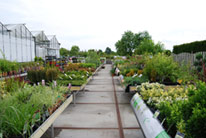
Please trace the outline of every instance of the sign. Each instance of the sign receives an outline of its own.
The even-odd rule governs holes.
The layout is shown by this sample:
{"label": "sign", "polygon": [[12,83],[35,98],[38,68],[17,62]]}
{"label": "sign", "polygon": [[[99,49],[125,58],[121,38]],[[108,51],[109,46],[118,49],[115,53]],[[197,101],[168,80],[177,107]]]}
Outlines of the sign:
{"label": "sign", "polygon": [[178,130],[175,136],[175,138],[184,138],[185,135],[184,134],[179,132]]}
{"label": "sign", "polygon": [[152,112],[150,110],[146,105],[138,93],[136,93],[131,100],[130,103],[137,118],[146,137],[147,138],[170,138],[163,128],[159,122],[154,116]]}

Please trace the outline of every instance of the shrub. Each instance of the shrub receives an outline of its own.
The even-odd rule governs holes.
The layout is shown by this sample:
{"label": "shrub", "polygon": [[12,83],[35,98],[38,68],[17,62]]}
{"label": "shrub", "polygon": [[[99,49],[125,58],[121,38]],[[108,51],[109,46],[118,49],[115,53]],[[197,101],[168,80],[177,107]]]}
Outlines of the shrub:
{"label": "shrub", "polygon": [[169,57],[163,54],[156,54],[158,55],[154,55],[152,58],[148,58],[146,62],[146,64],[143,70],[143,74],[147,75],[149,77],[150,81],[156,81],[160,82],[169,81],[176,82],[178,77],[178,73],[177,72],[179,68],[177,63],[173,61],[172,57]]}
{"label": "shrub", "polygon": [[190,53],[194,53],[199,52],[206,51],[206,40],[202,41],[197,41],[189,43],[187,43],[179,45],[175,45],[173,48],[173,53],[177,54],[185,52]]}
{"label": "shrub", "polygon": [[46,71],[46,76],[45,80],[48,82],[52,82],[52,81],[57,79],[58,77],[58,69],[56,68],[47,68]]}
{"label": "shrub", "polygon": [[147,76],[144,76],[144,75],[140,77],[125,77],[124,82],[124,84],[133,86],[137,85],[141,85],[140,84],[148,81],[148,80]]}

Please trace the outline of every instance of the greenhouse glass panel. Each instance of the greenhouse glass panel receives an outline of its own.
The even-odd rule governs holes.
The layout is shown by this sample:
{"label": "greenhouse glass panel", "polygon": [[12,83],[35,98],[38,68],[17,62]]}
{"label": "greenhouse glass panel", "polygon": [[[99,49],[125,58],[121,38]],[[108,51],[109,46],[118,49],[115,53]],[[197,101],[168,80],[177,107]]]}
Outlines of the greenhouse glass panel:
{"label": "greenhouse glass panel", "polygon": [[12,60],[13,61],[17,61],[17,48],[16,39],[14,35],[13,34],[12,36],[13,32],[9,33],[12,35],[10,35],[11,39],[11,45],[12,53],[11,51],[12,57],[11,61]]}
{"label": "greenhouse glass panel", "polygon": [[3,38],[2,40],[3,35],[3,31],[2,27],[3,29],[3,24],[0,23],[0,58],[3,58],[2,52],[3,54]]}
{"label": "greenhouse glass panel", "polygon": [[3,36],[4,42],[4,50],[5,58],[8,60],[10,60],[10,46],[9,35],[6,31]]}

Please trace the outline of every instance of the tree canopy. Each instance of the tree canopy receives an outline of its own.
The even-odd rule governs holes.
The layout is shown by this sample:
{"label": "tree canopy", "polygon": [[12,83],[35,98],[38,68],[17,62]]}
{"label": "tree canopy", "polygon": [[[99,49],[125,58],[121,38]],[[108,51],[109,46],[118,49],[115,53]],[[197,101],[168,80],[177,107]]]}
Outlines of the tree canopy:
{"label": "tree canopy", "polygon": [[136,34],[131,31],[126,31],[122,36],[122,38],[116,42],[115,46],[118,54],[121,55],[132,55],[132,54],[137,47],[139,46],[142,41],[146,39],[151,40],[151,37],[147,31],[140,32]]}
{"label": "tree canopy", "polygon": [[111,54],[112,51],[111,48],[107,47],[105,50],[106,55],[107,54]]}
{"label": "tree canopy", "polygon": [[74,45],[73,47],[72,45],[70,52],[70,56],[78,56],[80,50],[78,46]]}
{"label": "tree canopy", "polygon": [[69,54],[69,50],[68,50],[65,48],[60,48],[60,55],[63,56],[68,56]]}
{"label": "tree canopy", "polygon": [[140,55],[147,53],[154,54],[158,54],[156,53],[163,52],[164,50],[164,45],[160,42],[159,41],[156,45],[153,40],[149,39],[144,39],[137,48],[136,48],[134,53]]}

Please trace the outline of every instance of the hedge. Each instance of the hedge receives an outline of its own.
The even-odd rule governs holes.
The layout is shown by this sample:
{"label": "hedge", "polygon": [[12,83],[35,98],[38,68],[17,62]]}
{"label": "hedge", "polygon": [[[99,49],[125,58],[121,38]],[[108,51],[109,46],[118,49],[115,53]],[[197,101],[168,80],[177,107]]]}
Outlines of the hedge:
{"label": "hedge", "polygon": [[206,40],[202,40],[204,41],[197,41],[189,43],[187,43],[179,45],[175,45],[173,48],[173,53],[177,54],[185,52],[188,53],[194,53],[199,52],[206,51]]}

